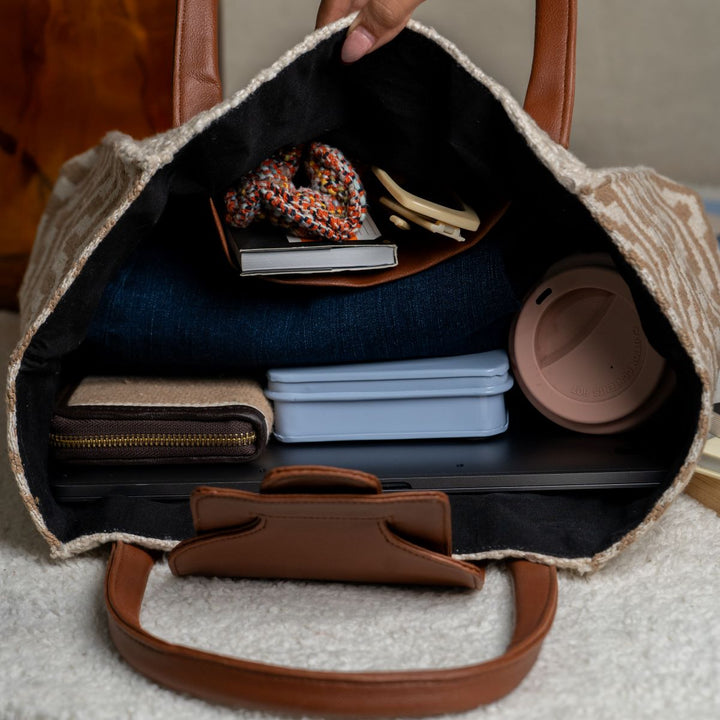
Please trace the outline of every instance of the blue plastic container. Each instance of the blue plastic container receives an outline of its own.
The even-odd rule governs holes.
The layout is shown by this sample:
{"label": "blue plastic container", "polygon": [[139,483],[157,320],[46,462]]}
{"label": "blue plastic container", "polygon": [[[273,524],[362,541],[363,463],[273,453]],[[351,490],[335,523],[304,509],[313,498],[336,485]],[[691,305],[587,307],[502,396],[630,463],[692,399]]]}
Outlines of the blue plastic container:
{"label": "blue plastic container", "polygon": [[502,349],[488,352],[459,356],[361,364],[273,369],[268,372],[268,397],[275,403],[275,437],[285,442],[303,442],[396,439],[481,437],[504,432],[509,424],[503,394],[512,386],[507,355]]}

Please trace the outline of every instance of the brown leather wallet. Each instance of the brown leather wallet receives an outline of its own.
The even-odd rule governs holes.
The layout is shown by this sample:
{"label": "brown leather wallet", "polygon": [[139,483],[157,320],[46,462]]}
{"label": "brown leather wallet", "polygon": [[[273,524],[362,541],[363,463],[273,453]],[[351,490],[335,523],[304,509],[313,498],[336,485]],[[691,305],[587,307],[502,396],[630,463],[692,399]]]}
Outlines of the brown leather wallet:
{"label": "brown leather wallet", "polygon": [[[177,576],[194,574],[230,577],[284,578],[442,585],[479,590],[484,580],[483,568],[451,558],[450,511],[447,496],[437,492],[382,493],[378,479],[363,472],[315,466],[276,468],[265,477],[260,494],[206,487],[196,489],[191,504],[197,536],[178,545],[169,556],[170,567]],[[139,618],[144,591],[154,560],[146,550],[119,542],[110,557],[105,589],[111,636],[121,655],[139,671],[163,685],[216,702],[274,710],[352,716],[418,716],[463,711],[500,698],[516,687],[532,667],[553,620],[557,597],[556,569],[523,561],[510,562],[515,587],[516,621],[511,644],[501,657],[481,664],[438,670],[339,673],[309,671],[235,659],[165,642],[142,629]]]}
{"label": "brown leather wallet", "polygon": [[247,379],[128,377],[89,376],[64,392],[51,421],[49,444],[52,457],[59,462],[83,464],[147,464],[201,462],[239,462],[254,460],[265,448],[272,425],[272,408],[256,381]]}

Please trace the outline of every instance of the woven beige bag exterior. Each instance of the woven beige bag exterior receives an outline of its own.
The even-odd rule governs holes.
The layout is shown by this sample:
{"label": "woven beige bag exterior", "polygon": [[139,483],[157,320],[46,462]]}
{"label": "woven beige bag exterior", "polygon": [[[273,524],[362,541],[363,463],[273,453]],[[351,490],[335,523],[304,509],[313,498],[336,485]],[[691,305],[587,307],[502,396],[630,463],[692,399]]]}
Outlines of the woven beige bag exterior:
{"label": "woven beige bag exterior", "polygon": [[[716,240],[705,217],[699,197],[694,192],[646,168],[589,169],[572,154],[552,141],[504,88],[483,73],[450,42],[414,21],[408,27],[442,48],[472,77],[491,91],[535,154],[564,188],[580,200],[634,270],[670,324],[682,348],[690,359],[702,387],[701,408],[692,445],[674,481],[640,524],[602,553],[586,558],[557,558],[540,556],[510,548],[473,554],[474,559],[522,556],[582,572],[597,569],[635,539],[660,517],[689,481],[706,436],[720,363],[720,259]],[[8,434],[10,459],[19,490],[34,522],[56,557],[67,557],[106,542],[121,539],[167,550],[176,543],[171,540],[137,537],[111,531],[89,534],[63,543],[50,531],[30,486],[21,455],[17,416],[16,380],[31,341],[56,308],[108,234],[151,180],[184,146],[217,119],[237,107],[303,55],[344,27],[343,21],[314,33],[227,101],[191,119],[185,125],[140,142],[118,133],[110,133],[99,145],[65,164],[42,220],[21,292],[21,339],[11,358],[8,381]]]}

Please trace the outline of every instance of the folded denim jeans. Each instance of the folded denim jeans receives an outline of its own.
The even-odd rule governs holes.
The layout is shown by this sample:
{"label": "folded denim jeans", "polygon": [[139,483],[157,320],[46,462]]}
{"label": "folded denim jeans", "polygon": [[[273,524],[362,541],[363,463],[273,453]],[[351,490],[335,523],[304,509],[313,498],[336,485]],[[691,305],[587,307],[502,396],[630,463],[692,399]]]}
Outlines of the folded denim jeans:
{"label": "folded denim jeans", "polygon": [[412,276],[377,286],[355,289],[284,285],[260,279],[238,277],[212,247],[200,253],[197,244],[175,232],[170,236],[160,234],[142,243],[106,287],[81,351],[95,370],[206,371],[234,372],[284,366],[373,361],[461,354],[506,347],[509,324],[520,305],[506,274],[500,249],[487,240],[438,265]]}

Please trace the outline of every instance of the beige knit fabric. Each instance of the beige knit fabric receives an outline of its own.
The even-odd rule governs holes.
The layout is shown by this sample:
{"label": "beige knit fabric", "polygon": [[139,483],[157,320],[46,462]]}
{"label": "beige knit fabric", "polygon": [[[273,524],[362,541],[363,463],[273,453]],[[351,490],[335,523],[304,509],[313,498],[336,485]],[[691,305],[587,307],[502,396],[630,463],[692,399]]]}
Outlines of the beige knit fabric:
{"label": "beige knit fabric", "polygon": [[[560,183],[581,200],[631,265],[670,322],[702,382],[702,412],[690,453],[674,482],[642,524],[612,547],[596,557],[562,560],[520,552],[510,549],[463,556],[469,558],[527,557],[585,572],[598,568],[656,520],[689,480],[707,431],[718,370],[720,341],[720,262],[717,246],[696,194],[646,168],[592,170],[546,135],[506,90],[471,63],[453,44],[415,21],[408,26],[443,47],[467,72],[490,89],[540,160],[548,167]],[[82,537],[63,545],[48,530],[29,490],[19,455],[15,406],[15,382],[24,352],[36,332],[77,277],[88,258],[159,168],[171,161],[175,153],[216,118],[239,105],[286,66],[347,24],[347,19],[315,32],[226,102],[198,115],[181,127],[138,143],[123,134],[110,133],[98,147],[70,161],[63,169],[40,226],[28,271],[20,293],[22,338],[11,359],[8,382],[9,425],[8,431],[10,458],[18,485],[36,525],[50,543],[53,555],[66,557],[118,538],[168,550],[174,542],[124,536],[116,532]]]}

